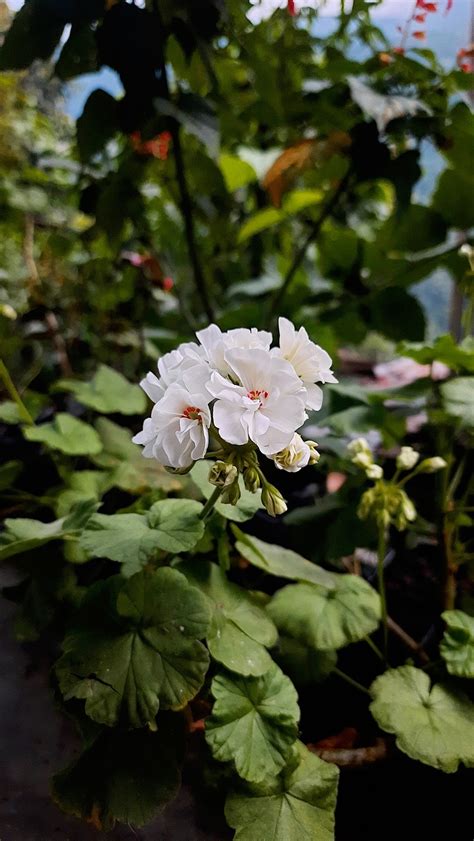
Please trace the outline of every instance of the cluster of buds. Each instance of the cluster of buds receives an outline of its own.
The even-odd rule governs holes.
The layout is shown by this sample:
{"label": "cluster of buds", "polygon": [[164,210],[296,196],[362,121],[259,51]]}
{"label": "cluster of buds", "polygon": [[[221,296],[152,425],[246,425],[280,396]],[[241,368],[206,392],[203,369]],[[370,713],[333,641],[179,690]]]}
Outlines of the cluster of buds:
{"label": "cluster of buds", "polygon": [[[351,461],[365,472],[366,476],[374,481],[374,485],[363,494],[358,509],[358,516],[362,519],[373,518],[379,526],[387,527],[393,525],[397,530],[402,531],[406,529],[409,523],[415,521],[417,514],[413,503],[403,488],[404,484],[416,475],[422,473],[432,473],[444,468],[446,464],[445,460],[440,457],[427,458],[421,461],[419,453],[411,447],[407,446],[402,447],[396,459],[396,473],[391,480],[385,479],[382,467],[374,462],[373,454],[367,441],[363,438],[358,438],[349,444],[348,448],[352,457]],[[407,473],[404,477],[400,478],[401,471]]]}

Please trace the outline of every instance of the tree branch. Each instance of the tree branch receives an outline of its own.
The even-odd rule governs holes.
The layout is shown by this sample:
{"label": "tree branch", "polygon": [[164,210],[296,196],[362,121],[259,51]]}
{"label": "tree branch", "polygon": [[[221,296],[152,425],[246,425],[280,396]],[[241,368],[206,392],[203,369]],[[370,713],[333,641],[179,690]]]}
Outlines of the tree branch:
{"label": "tree branch", "polygon": [[349,169],[342,179],[334,192],[323,206],[320,215],[311,228],[300,247],[296,252],[282,284],[276,291],[271,301],[267,320],[270,325],[279,309],[291,283],[306,254],[309,245],[317,238],[324,223],[334,210],[347,187],[351,172]]}

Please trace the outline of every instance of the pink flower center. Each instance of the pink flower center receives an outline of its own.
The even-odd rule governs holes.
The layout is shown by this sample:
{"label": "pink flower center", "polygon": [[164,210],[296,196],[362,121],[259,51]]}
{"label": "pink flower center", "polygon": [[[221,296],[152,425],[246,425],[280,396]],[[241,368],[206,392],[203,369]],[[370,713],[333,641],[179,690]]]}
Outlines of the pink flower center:
{"label": "pink flower center", "polygon": [[247,397],[252,400],[258,400],[261,406],[263,401],[267,399],[269,395],[268,391],[264,390],[252,390],[247,393]]}
{"label": "pink flower center", "polygon": [[197,407],[193,406],[188,406],[183,410],[182,417],[192,420],[196,420],[202,424],[201,410]]}

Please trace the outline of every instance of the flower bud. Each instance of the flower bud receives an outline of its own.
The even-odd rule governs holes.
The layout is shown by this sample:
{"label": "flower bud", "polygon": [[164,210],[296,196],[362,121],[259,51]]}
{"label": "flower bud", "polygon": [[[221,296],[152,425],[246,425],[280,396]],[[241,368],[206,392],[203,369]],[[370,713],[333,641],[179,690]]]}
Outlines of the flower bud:
{"label": "flower bud", "polygon": [[271,516],[275,517],[284,513],[287,511],[287,506],[283,497],[276,487],[266,482],[262,490],[262,502],[267,511]]}
{"label": "flower bud", "polygon": [[417,463],[419,459],[419,453],[415,451],[412,447],[407,446],[403,446],[400,451],[399,455],[397,456],[396,463],[397,468],[403,470],[409,470],[413,468]]}
{"label": "flower bud", "polygon": [[225,503],[235,505],[239,501],[241,494],[239,483],[236,479],[233,483],[226,487],[225,487],[221,496],[221,501]]}
{"label": "flower bud", "polygon": [[434,457],[428,458],[422,461],[418,468],[419,472],[430,473],[435,472],[446,467],[447,463],[442,457],[438,457]]}
{"label": "flower bud", "polygon": [[208,479],[211,484],[221,488],[227,488],[235,482],[238,476],[237,468],[234,465],[228,464],[222,461],[217,461],[210,470]]}
{"label": "flower bud", "polygon": [[376,464],[371,464],[366,467],[366,474],[368,478],[375,480],[381,479],[383,476],[383,470],[381,466]]}
{"label": "flower bud", "polygon": [[355,439],[348,444],[348,451],[354,456],[361,454],[366,454],[372,461],[372,452],[366,439],[361,437],[356,439]]}
{"label": "flower bud", "polygon": [[260,476],[258,470],[252,466],[245,469],[243,473],[243,478],[245,487],[249,492],[254,493],[260,488],[261,484]]}

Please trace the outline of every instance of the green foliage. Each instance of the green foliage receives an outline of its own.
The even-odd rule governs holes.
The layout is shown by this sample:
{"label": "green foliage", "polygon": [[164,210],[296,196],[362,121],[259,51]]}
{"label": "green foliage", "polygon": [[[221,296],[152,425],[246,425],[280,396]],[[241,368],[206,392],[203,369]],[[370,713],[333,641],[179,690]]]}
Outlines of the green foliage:
{"label": "green foliage", "polygon": [[11,557],[28,552],[55,540],[72,538],[79,535],[80,531],[84,528],[97,508],[96,502],[86,499],[73,505],[68,515],[49,523],[45,523],[37,520],[20,518],[5,519],[5,530],[0,536],[0,561]]}
{"label": "green foliage", "polygon": [[457,419],[460,425],[469,428],[474,428],[474,377],[458,377],[443,384],[440,389],[443,402],[443,407],[447,414]]}
{"label": "green foliage", "polygon": [[[366,581],[376,537],[373,516],[362,523],[356,513],[391,512],[379,518],[379,556],[389,550],[396,581],[399,558],[431,564],[430,582],[444,565],[446,622],[437,674],[450,673],[450,684],[434,684],[389,643],[389,662],[400,667],[381,674],[372,685],[374,717],[408,755],[446,771],[473,762],[472,708],[455,683],[472,676],[472,618],[460,611],[471,575],[470,431],[474,428],[471,231],[474,221],[472,163],[474,117],[465,100],[470,75],[449,69],[427,50],[390,51],[362,0],[352,3],[321,39],[315,10],[293,20],[283,8],[255,27],[237,0],[166,0],[143,4],[94,0],[27,0],[14,18],[1,6],[0,70],[22,70],[0,74],[0,344],[10,378],[0,404],[0,503],[5,525],[0,537],[0,558],[16,563],[19,581],[4,591],[18,606],[13,628],[19,641],[36,641],[46,629],[64,647],[55,672],[66,710],[79,718],[85,742],[81,755],[53,780],[53,795],[63,809],[107,830],[117,821],[140,825],[152,819],[178,790],[184,719],[191,725],[198,746],[203,715],[211,753],[228,765],[223,774],[231,789],[225,813],[238,841],[332,841],[338,771],[296,742],[300,717],[295,688],[322,683],[336,667],[338,650],[377,630],[381,612],[380,596]],[[213,320],[223,327],[273,328],[278,314],[289,316],[333,355],[339,385],[326,386],[323,410],[307,420],[320,431],[321,462],[296,477],[281,475],[292,505],[271,543],[252,535],[270,534],[260,498],[241,485],[236,506],[217,501],[212,516],[200,517],[215,488],[208,481],[210,462],[198,462],[188,476],[169,473],[131,441],[147,403],[137,383],[158,358]],[[391,360],[396,352],[427,366],[439,360],[453,372],[444,382],[423,379],[401,387],[371,388],[361,384],[375,361]],[[62,82],[106,67],[116,72],[125,91],[118,99],[96,86],[75,123],[63,115]],[[361,433],[377,443],[371,467],[383,467],[387,478],[368,488],[347,457],[346,442]],[[408,431],[421,465],[407,497],[400,483],[389,501],[387,487]],[[451,308],[452,335],[437,336],[444,313],[436,300],[450,286],[459,287]],[[447,463],[446,471],[426,486],[429,453]],[[436,183],[427,191],[425,175],[435,154],[440,164]],[[302,735],[314,713],[302,692]],[[237,526],[255,517],[247,535]],[[457,575],[465,585],[455,601]],[[81,403],[80,418],[66,410]]]}
{"label": "green foliage", "polygon": [[245,559],[251,564],[271,575],[322,585],[321,587],[330,590],[335,587],[334,576],[303,558],[295,552],[276,545],[267,543],[257,538],[246,535],[236,527],[232,528],[237,539],[236,548]]}
{"label": "green foliage", "polygon": [[170,499],[156,502],[145,514],[126,513],[106,516],[98,514],[90,520],[81,537],[80,546],[91,556],[108,558],[122,564],[123,574],[129,576],[137,572],[150,561],[154,560],[161,550],[174,553],[184,552],[194,548],[204,533],[204,525],[199,515],[202,510],[201,504],[192,500],[180,500]]}
{"label": "green foliage", "polygon": [[137,728],[152,722],[159,708],[180,709],[197,694],[203,682],[209,661],[207,651],[199,640],[206,636],[211,614],[206,599],[176,570],[164,568],[151,573],[142,572],[125,581],[119,576],[114,576],[90,588],[74,624],[63,645],[64,653],[55,666],[60,689],[65,699],[78,698],[85,700],[85,711],[94,721],[111,727],[119,723]]}
{"label": "green foliage", "polygon": [[446,627],[440,647],[440,651],[445,661],[449,673],[455,676],[465,678],[474,678],[474,618],[459,610],[449,610],[442,614]]}
{"label": "green foliage", "polygon": [[214,678],[211,688],[215,700],[212,716],[206,720],[206,739],[216,759],[233,762],[238,774],[249,782],[258,783],[275,776],[286,763],[298,733],[299,711],[296,692],[289,680],[275,664],[262,676],[245,678],[222,674]]}
{"label": "green foliage", "polygon": [[42,443],[53,450],[58,450],[67,455],[94,455],[100,452],[102,448],[100,439],[96,431],[87,423],[66,413],[58,413],[53,422],[24,428],[24,435],[27,440]]}
{"label": "green foliage", "polygon": [[473,706],[466,696],[441,684],[431,685],[430,677],[424,672],[411,666],[404,666],[397,669],[392,669],[379,676],[372,685],[371,692],[374,699],[370,707],[372,713],[381,728],[396,735],[398,748],[412,758],[448,773],[456,772],[460,761],[469,767],[474,764],[474,727]]}
{"label": "green foliage", "polygon": [[194,561],[179,565],[179,571],[184,573],[190,582],[201,590],[208,598],[212,606],[213,616],[207,638],[208,647],[213,658],[232,671],[245,676],[261,676],[271,668],[272,660],[266,649],[271,647],[276,643],[277,637],[276,627],[253,596],[248,592],[229,581],[223,571],[214,563]]}
{"label": "green foliage", "polygon": [[334,587],[331,591],[316,584],[302,583],[285,587],[277,592],[268,606],[268,611],[278,628],[284,633],[315,649],[330,651],[357,641],[372,633],[378,626],[380,619],[380,601],[377,592],[361,578],[351,575],[339,575],[334,577]]}
{"label": "green foliage", "polygon": [[52,786],[53,799],[66,812],[89,821],[98,829],[112,829],[116,821],[142,826],[153,819],[177,793],[180,784],[179,755],[180,735],[175,722],[165,715],[159,715],[157,732],[152,732],[147,728],[128,732],[112,729],[100,730],[91,743],[86,745],[82,753],[65,769],[53,777]]}
{"label": "green foliage", "polygon": [[80,403],[104,414],[118,413],[125,414],[137,414],[144,413],[146,405],[145,393],[136,385],[130,384],[122,375],[106,365],[100,365],[96,373],[90,382],[84,383],[77,380],[67,379],[60,380],[56,385],[56,389],[72,393]]}
{"label": "green foliage", "polygon": [[324,762],[305,748],[301,743],[297,743],[296,755],[279,777],[268,781],[261,785],[238,790],[230,795],[227,801],[225,813],[230,826],[236,829],[235,841],[279,841],[291,839],[334,841],[334,816],[339,772],[336,766]]}

